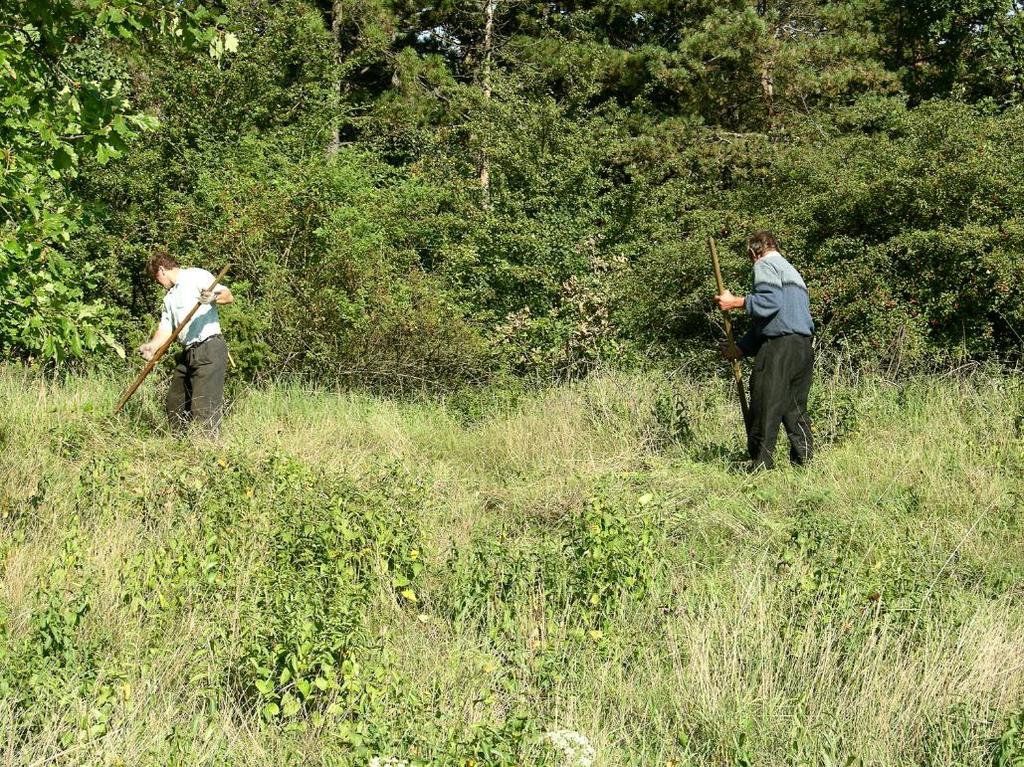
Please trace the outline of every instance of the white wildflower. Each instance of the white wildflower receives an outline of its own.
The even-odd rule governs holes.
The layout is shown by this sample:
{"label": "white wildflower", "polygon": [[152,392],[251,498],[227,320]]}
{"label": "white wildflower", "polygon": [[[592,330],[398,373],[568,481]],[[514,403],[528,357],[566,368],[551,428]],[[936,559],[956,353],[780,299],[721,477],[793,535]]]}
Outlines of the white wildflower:
{"label": "white wildflower", "polygon": [[583,734],[569,730],[555,730],[545,733],[543,738],[549,741],[564,754],[564,767],[592,767],[595,755],[595,749]]}

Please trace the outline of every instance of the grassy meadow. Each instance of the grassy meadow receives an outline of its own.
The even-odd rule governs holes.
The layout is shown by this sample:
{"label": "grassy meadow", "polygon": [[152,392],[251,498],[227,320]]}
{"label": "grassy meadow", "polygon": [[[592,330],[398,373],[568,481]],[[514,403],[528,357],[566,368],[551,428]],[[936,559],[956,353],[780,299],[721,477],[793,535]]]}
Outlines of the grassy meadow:
{"label": "grassy meadow", "polygon": [[741,427],[728,381],[611,372],[571,386],[515,394],[493,390],[403,401],[282,386],[238,392],[218,441],[165,435],[156,386],[150,382],[122,419],[108,416],[123,382],[90,376],[56,383],[10,367],[0,377],[0,764],[11,767],[54,765],[719,765],[1024,765],[1024,440],[1024,384],[1015,376],[982,372],[890,382],[874,379],[820,381],[811,396],[820,452],[805,471],[787,466],[755,476],[742,472]]}

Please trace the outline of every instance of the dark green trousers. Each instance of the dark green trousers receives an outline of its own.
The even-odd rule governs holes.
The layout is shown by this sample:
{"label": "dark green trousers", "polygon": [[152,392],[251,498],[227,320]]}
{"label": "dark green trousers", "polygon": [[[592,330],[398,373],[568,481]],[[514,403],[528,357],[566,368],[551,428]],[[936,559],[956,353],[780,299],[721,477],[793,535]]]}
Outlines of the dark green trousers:
{"label": "dark green trousers", "polygon": [[167,414],[172,428],[176,433],[181,431],[193,421],[210,433],[216,433],[220,423],[223,407],[223,396],[227,359],[227,346],[222,336],[217,335],[183,350],[176,357],[177,364],[173,373],[165,404]]}
{"label": "dark green trousers", "polygon": [[773,456],[780,424],[784,426],[790,442],[790,455],[792,462],[802,465],[810,461],[813,450],[813,440],[810,421],[807,411],[807,401],[812,379],[813,361],[812,338],[805,336],[793,334],[766,339],[758,351],[750,381],[748,448],[753,468],[773,468]]}

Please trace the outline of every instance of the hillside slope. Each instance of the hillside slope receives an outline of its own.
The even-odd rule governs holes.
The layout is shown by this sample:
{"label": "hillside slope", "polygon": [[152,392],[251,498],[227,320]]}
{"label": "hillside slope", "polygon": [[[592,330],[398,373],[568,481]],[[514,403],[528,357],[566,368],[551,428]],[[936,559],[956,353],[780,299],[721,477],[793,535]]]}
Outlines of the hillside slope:
{"label": "hillside slope", "polygon": [[821,450],[813,467],[750,476],[739,470],[739,427],[726,383],[608,374],[575,386],[521,395],[479,391],[442,401],[396,401],[283,387],[242,393],[234,402],[220,443],[166,437],[152,389],[119,421],[107,419],[119,385],[94,377],[55,385],[10,368],[0,374],[0,765],[570,764],[621,765],[1011,765],[1024,757],[1024,561],[1021,417],[1024,391],[1019,379],[999,376],[819,384],[812,406]]}

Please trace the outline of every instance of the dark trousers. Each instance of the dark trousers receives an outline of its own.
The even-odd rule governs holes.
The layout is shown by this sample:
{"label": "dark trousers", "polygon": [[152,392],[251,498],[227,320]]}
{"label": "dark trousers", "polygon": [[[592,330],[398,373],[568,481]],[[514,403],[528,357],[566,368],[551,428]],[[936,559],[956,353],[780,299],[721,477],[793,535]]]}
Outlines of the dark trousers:
{"label": "dark trousers", "polygon": [[227,346],[222,336],[215,336],[183,350],[176,357],[177,364],[173,373],[165,404],[167,413],[172,429],[176,432],[182,431],[192,420],[211,433],[215,433],[219,427],[223,406],[223,396],[227,359]]}
{"label": "dark trousers", "polygon": [[792,462],[802,465],[810,461],[813,450],[813,440],[807,408],[807,401],[812,379],[813,360],[812,339],[806,336],[791,334],[765,340],[757,353],[750,381],[748,448],[753,468],[772,468],[774,451],[777,440],[780,423],[784,425],[790,444],[790,455]]}

